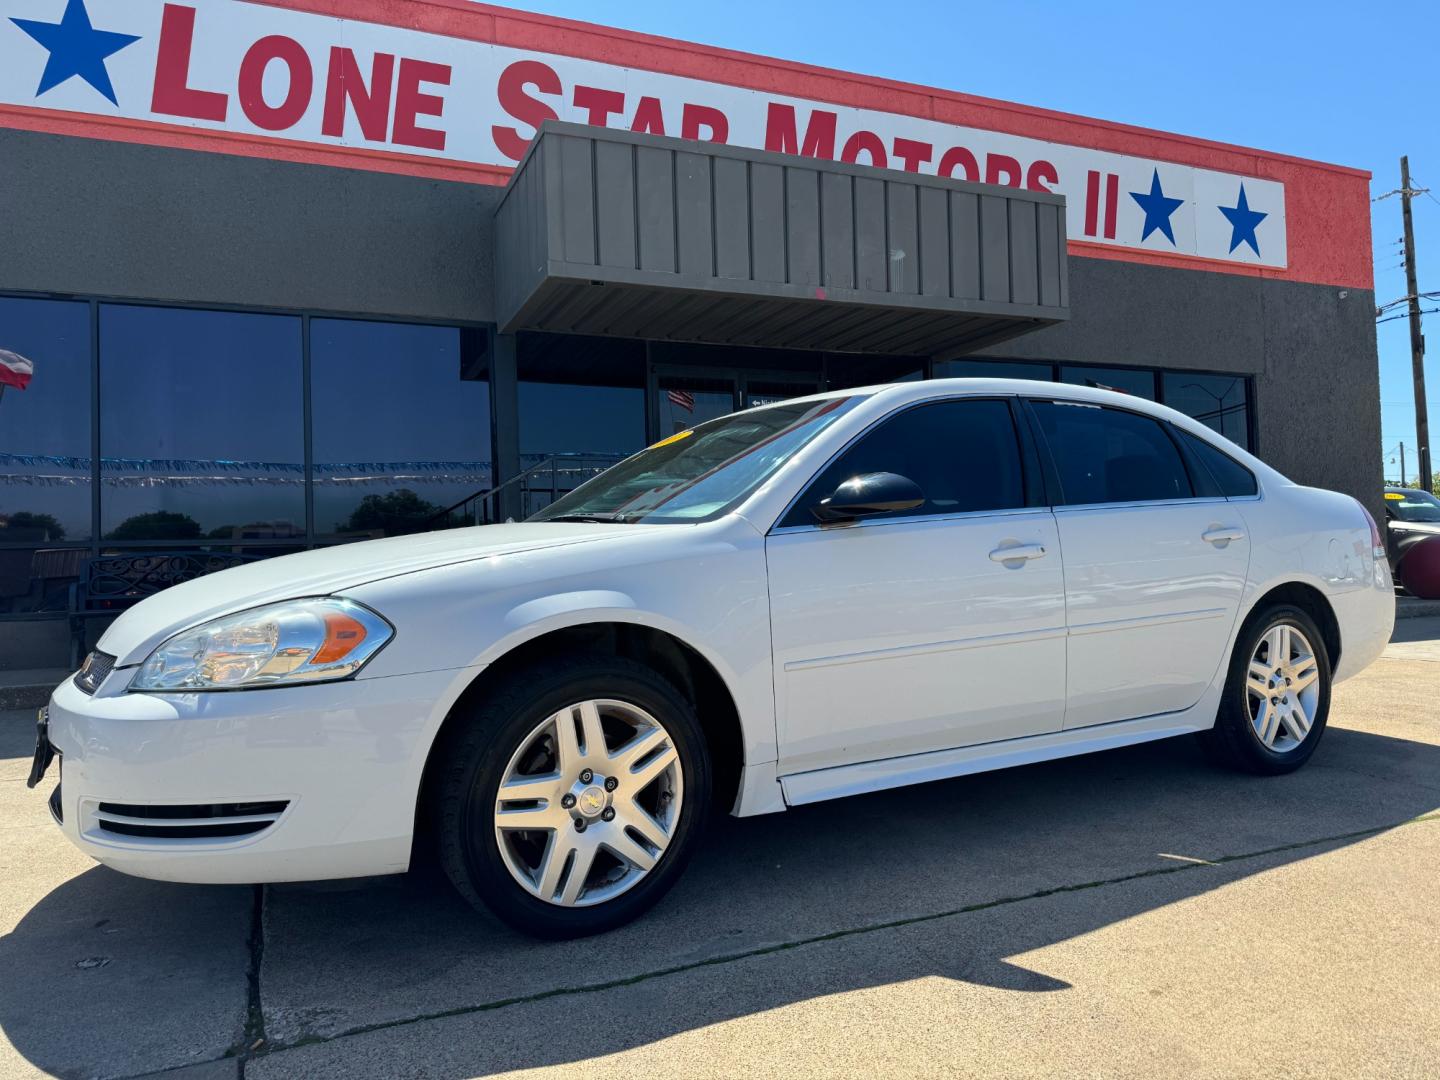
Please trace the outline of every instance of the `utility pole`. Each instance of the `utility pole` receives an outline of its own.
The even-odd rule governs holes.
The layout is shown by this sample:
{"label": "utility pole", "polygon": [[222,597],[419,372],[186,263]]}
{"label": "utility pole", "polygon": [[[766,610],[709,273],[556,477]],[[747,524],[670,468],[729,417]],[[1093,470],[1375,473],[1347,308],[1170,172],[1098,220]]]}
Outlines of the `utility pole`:
{"label": "utility pole", "polygon": [[1402,440],[1399,447],[1400,459],[1400,486],[1406,486],[1406,480],[1405,445]]}
{"label": "utility pole", "polygon": [[1411,207],[1412,193],[1407,155],[1401,158],[1401,191],[1405,264],[1416,415],[1418,465],[1423,489],[1430,492],[1433,484],[1424,373],[1424,337],[1422,331],[1416,269],[1415,246]]}

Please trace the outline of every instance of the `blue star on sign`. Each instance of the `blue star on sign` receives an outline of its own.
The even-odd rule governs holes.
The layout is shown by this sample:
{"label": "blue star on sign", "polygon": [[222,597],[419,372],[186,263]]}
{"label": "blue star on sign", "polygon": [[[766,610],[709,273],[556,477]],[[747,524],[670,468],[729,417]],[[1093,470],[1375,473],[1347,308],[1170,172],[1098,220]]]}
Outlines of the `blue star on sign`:
{"label": "blue star on sign", "polygon": [[1241,243],[1248,244],[1256,256],[1260,256],[1255,229],[1269,214],[1264,212],[1253,211],[1249,207],[1243,182],[1240,187],[1237,205],[1231,209],[1223,206],[1217,207],[1232,225],[1232,236],[1228,251],[1233,253]]}
{"label": "blue star on sign", "polygon": [[61,20],[57,25],[13,17],[12,22],[50,53],[36,93],[37,97],[77,75],[114,104],[118,103],[105,63],[106,58],[138,40],[138,36],[94,29],[83,0],[68,0]]}
{"label": "blue star on sign", "polygon": [[1168,197],[1164,194],[1158,175],[1158,168],[1152,172],[1152,184],[1148,193],[1130,192],[1132,197],[1144,212],[1145,217],[1141,240],[1142,242],[1158,229],[1174,246],[1176,243],[1170,219],[1171,215],[1183,203],[1182,199]]}

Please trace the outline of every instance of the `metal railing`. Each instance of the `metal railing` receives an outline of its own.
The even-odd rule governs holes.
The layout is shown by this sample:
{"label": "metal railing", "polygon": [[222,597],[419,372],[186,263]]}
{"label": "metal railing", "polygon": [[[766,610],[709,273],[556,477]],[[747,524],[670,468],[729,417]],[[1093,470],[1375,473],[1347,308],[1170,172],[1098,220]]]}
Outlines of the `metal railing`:
{"label": "metal railing", "polygon": [[515,476],[489,489],[477,492],[431,516],[423,527],[430,530],[497,523],[500,519],[501,498],[513,489],[518,490],[519,520],[524,520],[590,479],[622,460],[627,455],[568,452],[548,456],[525,468]]}

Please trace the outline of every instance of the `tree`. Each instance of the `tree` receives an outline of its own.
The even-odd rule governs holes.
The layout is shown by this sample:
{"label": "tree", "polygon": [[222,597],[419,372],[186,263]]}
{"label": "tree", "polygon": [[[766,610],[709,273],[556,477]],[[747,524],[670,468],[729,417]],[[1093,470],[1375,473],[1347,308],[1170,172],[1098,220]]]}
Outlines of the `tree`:
{"label": "tree", "polygon": [[[5,529],[34,531],[40,534],[36,539],[52,542],[62,540],[65,535],[65,529],[53,515],[23,511],[12,512],[1,524]],[[4,533],[0,533],[0,539],[6,538]],[[10,538],[14,538],[16,534],[12,533]]]}
{"label": "tree", "polygon": [[166,511],[156,511],[133,516],[125,520],[105,537],[110,540],[192,540],[201,538],[202,532],[200,524],[187,515]]}
{"label": "tree", "polygon": [[383,495],[373,494],[365,496],[346,522],[337,525],[337,533],[380,531],[389,536],[399,535],[423,531],[431,518],[443,508],[420,498],[413,490],[403,488]]}

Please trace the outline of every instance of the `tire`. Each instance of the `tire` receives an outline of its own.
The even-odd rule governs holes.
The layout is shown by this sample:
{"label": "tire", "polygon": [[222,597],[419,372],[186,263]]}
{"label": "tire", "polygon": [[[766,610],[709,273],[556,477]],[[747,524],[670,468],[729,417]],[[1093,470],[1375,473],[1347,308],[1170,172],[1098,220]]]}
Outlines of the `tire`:
{"label": "tire", "polygon": [[[711,803],[711,766],[695,708],[675,686],[641,663],[600,654],[574,654],[516,671],[452,724],[454,729],[436,750],[445,755],[430,795],[440,866],[463,897],[524,933],[548,939],[575,938],[606,931],[631,921],[656,904],[680,876],[700,838]],[[513,794],[537,797],[497,802],[505,780]],[[584,859],[593,859],[581,880],[575,874]],[[606,745],[594,748],[596,729]],[[568,717],[570,736],[559,726]]]}
{"label": "tire", "polygon": [[[1277,775],[1297,770],[1314,752],[1325,730],[1330,704],[1332,680],[1331,662],[1320,629],[1305,610],[1289,604],[1274,604],[1251,615],[1237,637],[1214,729],[1201,734],[1201,740],[1214,760],[1235,769],[1261,775]],[[1282,662],[1280,655],[1288,640],[1290,655]],[[1254,683],[1250,680],[1252,659],[1256,662]],[[1301,659],[1308,653],[1309,664]]]}

